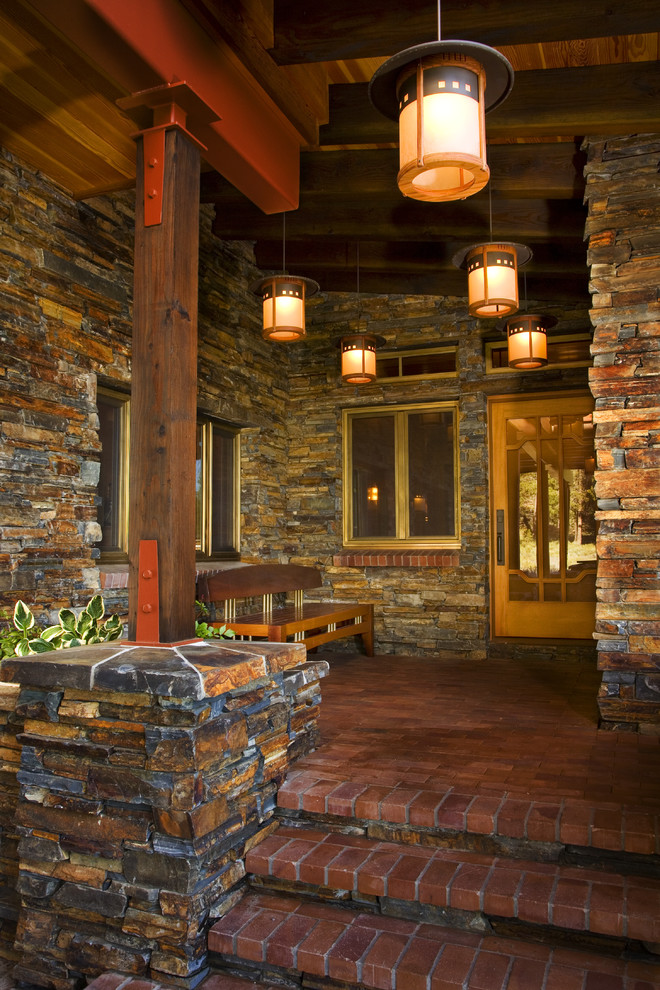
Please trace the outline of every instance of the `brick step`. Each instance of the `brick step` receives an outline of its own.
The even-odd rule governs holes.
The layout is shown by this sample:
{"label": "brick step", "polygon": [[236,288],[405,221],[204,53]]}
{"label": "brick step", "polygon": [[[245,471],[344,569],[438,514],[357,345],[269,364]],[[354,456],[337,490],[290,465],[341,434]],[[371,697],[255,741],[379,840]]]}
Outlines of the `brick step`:
{"label": "brick step", "polygon": [[522,924],[530,936],[552,937],[594,935],[627,942],[660,943],[660,885],[657,880],[580,867],[488,856],[459,850],[379,841],[357,835],[282,826],[247,853],[246,868],[259,884],[276,885],[285,891],[303,892],[363,905],[370,903],[381,913],[456,925],[474,931],[502,931],[510,921]]}
{"label": "brick step", "polygon": [[646,961],[610,957],[599,953],[468,932],[426,923],[377,915],[364,911],[305,900],[291,896],[251,893],[210,929],[208,941],[212,966],[275,983],[312,987],[354,987],[384,990],[531,990],[660,990],[660,970]]}
{"label": "brick step", "polygon": [[609,856],[625,856],[632,871],[638,858],[643,873],[660,876],[660,813],[602,802],[595,804],[575,798],[545,799],[507,791],[473,792],[450,787],[434,790],[405,786],[374,785],[364,782],[333,779],[308,769],[290,771],[278,794],[278,813],[282,819],[355,825],[372,837],[400,839],[407,842],[424,841],[431,833],[440,844],[456,845],[459,837],[464,848],[485,852],[555,859],[561,850],[568,848],[596,857],[603,853]]}

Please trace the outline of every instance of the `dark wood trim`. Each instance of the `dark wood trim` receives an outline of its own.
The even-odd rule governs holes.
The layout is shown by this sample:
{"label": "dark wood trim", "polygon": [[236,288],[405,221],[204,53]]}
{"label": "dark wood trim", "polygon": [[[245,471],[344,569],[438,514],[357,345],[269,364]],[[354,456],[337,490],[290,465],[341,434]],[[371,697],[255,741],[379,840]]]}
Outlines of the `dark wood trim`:
{"label": "dark wood trim", "polygon": [[138,140],[138,175],[136,205],[134,321],[132,367],[129,508],[129,639],[136,638],[138,558],[139,541],[158,540],[160,604],[160,641],[167,643],[186,639],[194,635],[195,557],[195,440],[196,418],[198,260],[199,248],[199,189],[200,159],[198,149],[177,130],[166,132],[165,157],[165,181],[162,224],[144,227],[141,180],[143,168],[142,140]]}

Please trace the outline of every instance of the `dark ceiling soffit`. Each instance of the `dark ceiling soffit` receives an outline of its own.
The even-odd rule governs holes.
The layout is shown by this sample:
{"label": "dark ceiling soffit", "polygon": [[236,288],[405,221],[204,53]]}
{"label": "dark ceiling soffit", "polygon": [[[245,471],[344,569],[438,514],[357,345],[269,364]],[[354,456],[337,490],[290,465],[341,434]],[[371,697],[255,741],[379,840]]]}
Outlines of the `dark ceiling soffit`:
{"label": "dark ceiling soffit", "polygon": [[[306,0],[274,0],[274,20],[275,42],[271,54],[280,65],[320,61],[329,61],[390,56],[406,48],[437,39],[437,6],[427,0],[407,0],[403,17],[401,4],[392,0],[362,0],[358,6],[353,0],[335,0],[331,3],[310,3]],[[581,4],[571,0],[556,0],[552,3],[535,3],[532,10],[528,0],[491,0],[487,3],[467,3],[463,0],[443,0],[441,15],[442,37],[463,39],[497,47],[657,32],[660,21],[660,0],[633,2],[602,0]]]}
{"label": "dark ceiling soffit", "polygon": [[[486,116],[486,128],[489,141],[512,139],[584,135],[588,134],[653,133],[660,131],[660,61],[561,69],[531,70],[517,73],[511,94],[503,104]],[[329,123],[320,127],[320,145],[391,144],[398,142],[398,125],[377,112],[369,101],[367,83],[331,85]]]}

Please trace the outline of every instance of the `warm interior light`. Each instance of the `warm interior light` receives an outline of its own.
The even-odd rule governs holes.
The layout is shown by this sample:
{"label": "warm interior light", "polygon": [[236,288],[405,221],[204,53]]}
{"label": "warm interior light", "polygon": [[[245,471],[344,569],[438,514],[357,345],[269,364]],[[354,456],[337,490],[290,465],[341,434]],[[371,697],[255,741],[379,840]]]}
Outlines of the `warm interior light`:
{"label": "warm interior light", "polygon": [[367,489],[367,500],[371,502],[377,503],[379,496],[379,491],[377,486],[369,486]]}
{"label": "warm interior light", "polygon": [[372,382],[376,379],[376,354],[377,340],[375,336],[368,334],[355,334],[341,339],[341,365],[342,381],[351,384],[366,384]]}
{"label": "warm interior light", "polygon": [[438,40],[407,49],[390,58],[376,70],[369,87],[370,98],[375,107],[387,116],[399,121],[400,166],[397,181],[402,194],[411,198],[435,202],[463,199],[477,192],[487,184],[489,176],[486,154],[485,113],[503,101],[510,91],[513,81],[513,70],[507,59],[499,52],[485,45],[457,40]]}
{"label": "warm interior light", "polygon": [[481,65],[474,60],[448,53],[444,58],[433,57],[408,67],[402,72],[397,92],[399,103],[400,168],[397,181],[402,193],[411,198],[436,202],[468,197],[485,186],[489,177],[486,154],[484,102],[485,73]]}
{"label": "warm interior light", "polygon": [[493,243],[476,245],[467,252],[466,263],[468,274],[468,308],[470,315],[480,317],[500,317],[510,315],[517,311],[519,304],[517,276],[517,254],[515,245]]}
{"label": "warm interior light", "polygon": [[305,305],[306,289],[311,280],[285,275],[270,277],[260,281],[254,290],[262,296],[262,311],[263,319],[262,334],[265,339],[283,342],[295,341],[305,336]]}
{"label": "warm interior light", "polygon": [[548,363],[547,350],[547,329],[556,322],[553,318],[524,313],[518,315],[507,322],[508,356],[509,367],[520,369],[532,369],[542,367]]}

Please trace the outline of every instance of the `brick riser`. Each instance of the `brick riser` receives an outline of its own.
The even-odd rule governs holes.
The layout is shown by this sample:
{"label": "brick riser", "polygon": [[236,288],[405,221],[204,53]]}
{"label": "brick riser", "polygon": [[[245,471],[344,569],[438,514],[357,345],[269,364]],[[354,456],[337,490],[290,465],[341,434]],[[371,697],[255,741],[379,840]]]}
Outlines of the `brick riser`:
{"label": "brick riser", "polygon": [[353,986],[373,990],[546,990],[659,990],[657,968],[643,961],[612,958],[603,954],[479,934],[298,899],[286,895],[270,896],[252,893],[209,931],[210,960],[219,968],[267,983],[320,988]]}
{"label": "brick riser", "polygon": [[660,943],[660,885],[656,880],[627,876],[616,873],[528,860],[493,857],[463,851],[376,841],[365,837],[307,829],[282,827],[249,852],[245,866],[257,883],[312,897],[321,897],[372,909],[382,914],[445,924],[486,933],[503,930],[509,923],[524,925],[527,933],[536,938],[574,941],[592,936],[615,943]]}
{"label": "brick riser", "polygon": [[[660,959],[649,952],[660,943],[660,885],[653,875],[658,868],[656,815],[609,805],[595,808],[577,800],[533,801],[512,795],[476,795],[330,780],[301,769],[290,774],[278,795],[280,828],[249,852],[246,862],[253,891],[208,933],[212,964],[257,979],[316,987],[348,985],[388,990],[660,990]],[[563,863],[568,844],[592,864],[579,866]]]}
{"label": "brick riser", "polygon": [[321,823],[353,824],[377,838],[402,838],[407,842],[426,841],[430,833],[436,837],[436,844],[457,844],[490,853],[501,851],[513,855],[556,858],[561,848],[573,847],[593,856],[624,854],[632,869],[637,855],[643,858],[644,870],[660,868],[660,814],[610,803],[596,804],[575,798],[530,798],[505,791],[486,794],[462,791],[452,787],[442,790],[429,790],[406,786],[372,785],[355,781],[345,781],[322,778],[312,770],[291,771],[277,795],[281,816]]}

